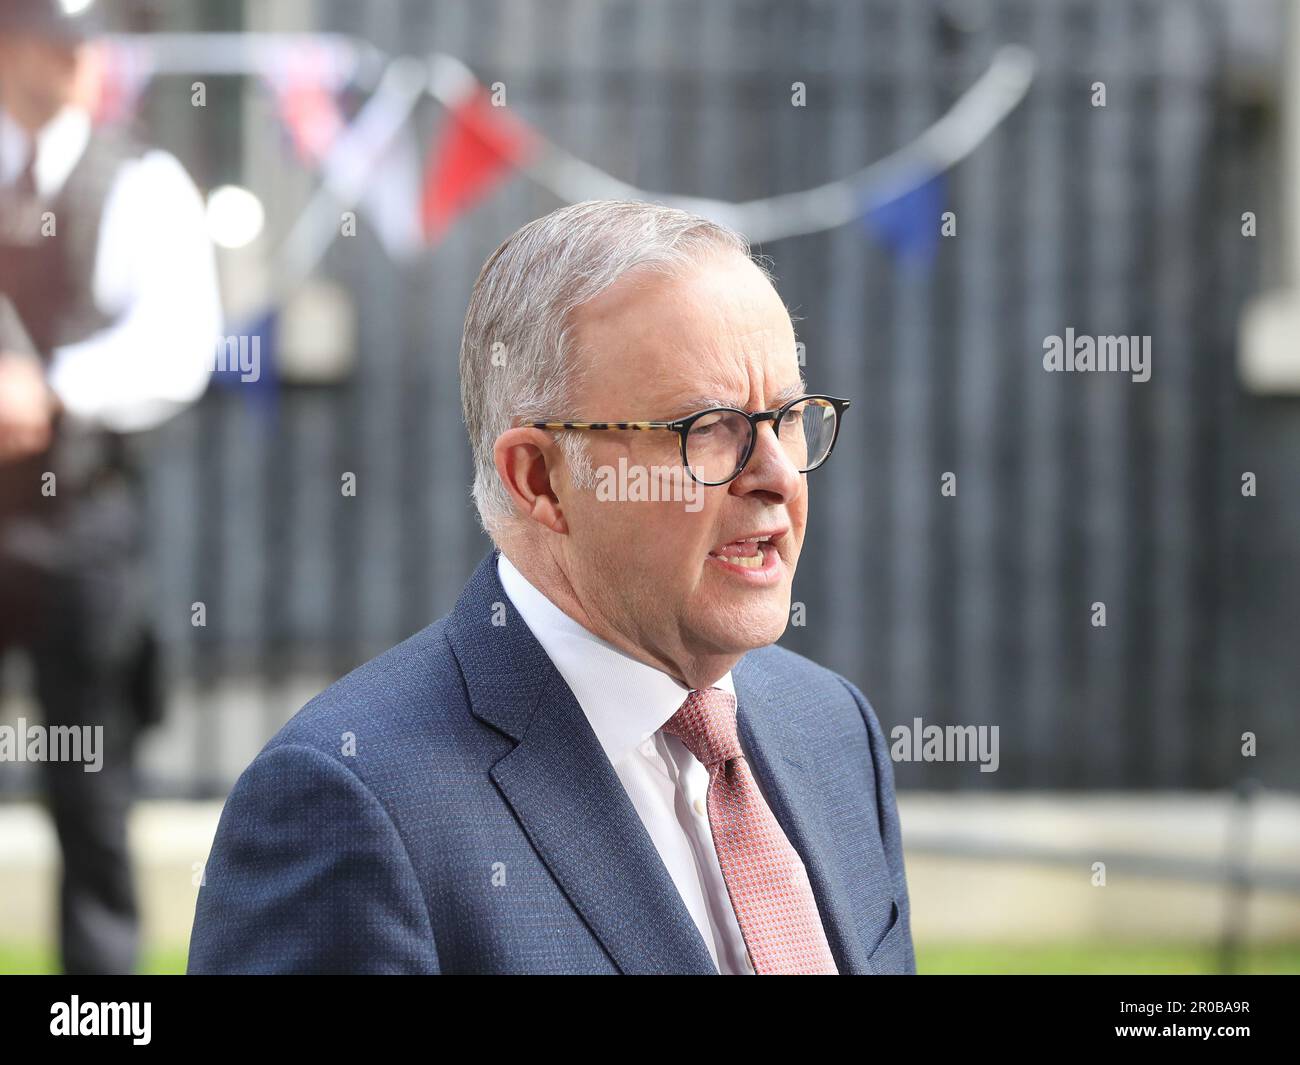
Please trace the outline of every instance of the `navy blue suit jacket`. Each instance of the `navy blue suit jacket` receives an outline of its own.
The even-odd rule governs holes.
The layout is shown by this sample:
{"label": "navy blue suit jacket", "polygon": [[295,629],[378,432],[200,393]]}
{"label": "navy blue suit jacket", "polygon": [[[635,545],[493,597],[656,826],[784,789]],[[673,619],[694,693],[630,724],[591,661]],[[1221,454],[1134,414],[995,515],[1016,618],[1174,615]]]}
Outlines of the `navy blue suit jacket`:
{"label": "navy blue suit jacket", "polygon": [[[225,804],[198,897],[189,956],[190,973],[350,972],[390,973],[717,973],[707,948],[576,699],[506,596],[491,552],[479,565],[450,614],[331,685],[288,722],[241,775]],[[733,670],[741,743],[778,820],[806,867],[840,973],[915,972],[900,832],[887,743],[872,708],[852,683],[800,656],[775,646],[747,653]]]}

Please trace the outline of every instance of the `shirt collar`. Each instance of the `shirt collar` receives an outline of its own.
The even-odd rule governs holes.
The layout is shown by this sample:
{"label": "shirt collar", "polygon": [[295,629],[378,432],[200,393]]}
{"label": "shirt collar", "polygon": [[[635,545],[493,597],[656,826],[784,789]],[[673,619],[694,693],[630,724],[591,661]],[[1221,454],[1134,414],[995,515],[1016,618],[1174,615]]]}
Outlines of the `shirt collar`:
{"label": "shirt collar", "polygon": [[[92,125],[89,114],[82,108],[70,105],[61,109],[36,135],[36,160],[33,174],[38,194],[45,198],[55,195],[61,189],[85,150],[90,138]],[[0,108],[0,185],[12,184],[25,168],[32,151],[32,137],[8,113]]]}
{"label": "shirt collar", "polygon": [[[662,671],[632,658],[567,615],[525,578],[502,551],[498,555],[498,573],[507,595],[576,697],[612,765],[617,763],[639,744],[659,730],[681,706],[690,690]],[[730,671],[712,685],[734,695],[734,685]]]}

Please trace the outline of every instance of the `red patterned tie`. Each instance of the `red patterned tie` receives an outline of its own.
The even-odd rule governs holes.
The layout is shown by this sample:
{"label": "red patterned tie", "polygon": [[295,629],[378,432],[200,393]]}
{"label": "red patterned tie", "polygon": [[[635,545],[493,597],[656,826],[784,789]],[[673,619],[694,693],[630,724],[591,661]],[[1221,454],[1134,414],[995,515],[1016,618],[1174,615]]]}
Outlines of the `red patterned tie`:
{"label": "red patterned tie", "polygon": [[802,864],[760,792],[738,740],[735,696],[712,686],[691,692],[682,706],[663,727],[664,732],[678,736],[693,755],[709,770],[707,809],[715,849],[737,920],[754,966],[758,974],[837,974],[810,884]]}

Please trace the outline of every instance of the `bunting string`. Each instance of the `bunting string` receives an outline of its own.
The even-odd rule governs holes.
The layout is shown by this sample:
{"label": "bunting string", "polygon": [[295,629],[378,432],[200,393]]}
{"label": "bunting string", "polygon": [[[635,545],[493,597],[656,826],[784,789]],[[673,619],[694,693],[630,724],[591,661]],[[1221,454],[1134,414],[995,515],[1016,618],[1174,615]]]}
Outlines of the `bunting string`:
{"label": "bunting string", "polygon": [[[942,196],[940,177],[970,155],[1022,101],[1035,77],[1035,56],[1021,45],[1005,45],[947,112],[912,141],[853,173],[810,188],[739,203],[642,189],[563,149],[506,107],[497,105],[466,64],[445,52],[423,57],[389,57],[371,43],[338,34],[192,34],[111,35],[103,40],[103,90],[98,118],[111,122],[128,118],[149,80],[161,76],[257,76],[269,87],[296,156],[319,172],[320,185],[291,225],[274,258],[275,300],[282,299],[313,272],[339,232],[339,211],[362,209],[391,256],[401,260],[437,244],[459,218],[511,172],[520,172],[567,203],[606,198],[647,200],[685,209],[736,229],[755,243],[825,231],[860,220],[897,251],[932,246],[939,219],[917,207]],[[425,95],[436,101],[448,116],[425,157],[421,175],[411,119]],[[350,88],[370,95],[349,122],[338,100]]]}

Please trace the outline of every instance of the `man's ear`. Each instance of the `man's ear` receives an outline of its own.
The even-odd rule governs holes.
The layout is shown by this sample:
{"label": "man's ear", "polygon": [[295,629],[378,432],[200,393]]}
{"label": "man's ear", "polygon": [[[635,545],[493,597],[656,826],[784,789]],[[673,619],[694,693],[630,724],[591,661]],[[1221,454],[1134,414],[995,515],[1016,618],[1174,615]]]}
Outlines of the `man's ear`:
{"label": "man's ear", "polygon": [[551,471],[559,463],[559,450],[551,436],[543,430],[527,427],[516,427],[504,431],[496,440],[494,446],[494,462],[498,475],[509,493],[520,516],[529,518],[559,534],[567,534],[568,530],[561,504],[551,485]]}

